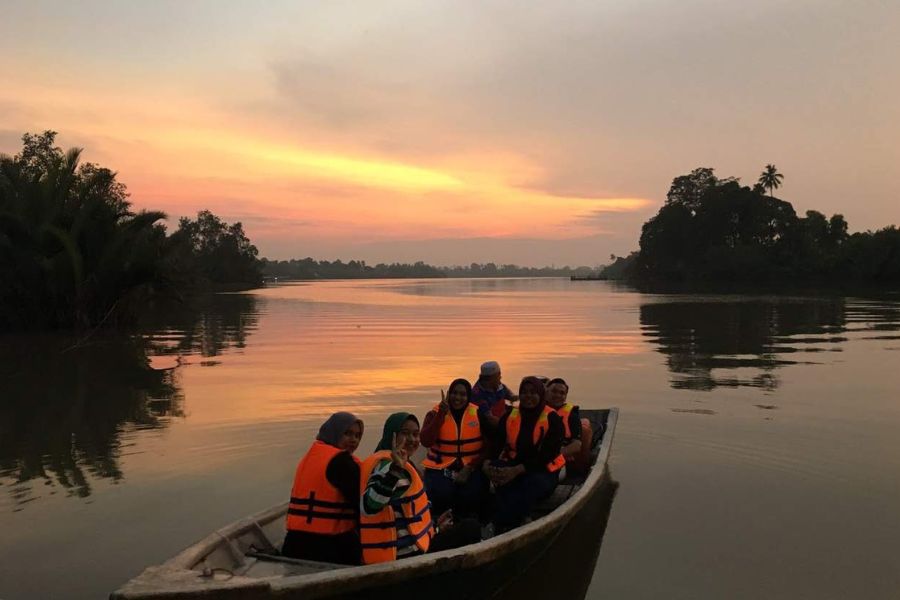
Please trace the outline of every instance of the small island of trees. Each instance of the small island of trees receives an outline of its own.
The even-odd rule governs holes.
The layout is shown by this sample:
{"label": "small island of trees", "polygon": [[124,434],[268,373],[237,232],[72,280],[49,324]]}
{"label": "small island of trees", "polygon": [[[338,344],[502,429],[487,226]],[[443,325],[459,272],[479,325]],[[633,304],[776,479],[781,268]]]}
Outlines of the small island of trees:
{"label": "small island of trees", "polygon": [[668,281],[780,281],[822,283],[900,284],[900,231],[894,225],[875,231],[849,233],[847,222],[840,213],[829,217],[815,210],[807,211],[805,217],[799,217],[790,203],[773,197],[784,177],[770,163],[754,186],[743,186],[736,177],[718,178],[712,168],[698,168],[673,180],[665,202],[657,214],[643,225],[639,250],[628,257],[618,257],[601,273],[609,278]]}

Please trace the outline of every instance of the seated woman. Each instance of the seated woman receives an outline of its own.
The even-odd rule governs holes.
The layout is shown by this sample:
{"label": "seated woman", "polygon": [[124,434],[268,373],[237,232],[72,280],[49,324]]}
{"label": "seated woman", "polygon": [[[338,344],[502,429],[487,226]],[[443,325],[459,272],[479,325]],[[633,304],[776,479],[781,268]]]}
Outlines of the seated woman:
{"label": "seated woman", "polygon": [[590,467],[591,444],[593,432],[590,420],[580,418],[579,407],[567,403],[567,397],[569,389],[568,384],[562,378],[554,378],[547,383],[547,403],[562,419],[565,431],[563,445],[561,453],[566,460],[567,472],[584,472]]}
{"label": "seated woman", "polygon": [[477,521],[468,520],[465,526],[454,526],[449,510],[433,521],[428,497],[422,481],[410,458],[419,446],[419,423],[414,415],[400,412],[390,415],[385,423],[382,438],[373,454],[362,463],[360,485],[360,533],[363,564],[371,564],[389,561],[454,547],[478,541],[480,533]]}
{"label": "seated woman", "polygon": [[488,482],[481,469],[488,447],[483,437],[488,428],[484,412],[471,402],[472,388],[466,379],[456,379],[449,386],[447,396],[441,391],[441,402],[426,415],[421,432],[421,444],[430,449],[421,466],[425,467],[424,482],[434,514],[441,514],[451,508],[455,517],[477,517],[481,512],[488,495]]}
{"label": "seated woman", "polygon": [[343,564],[360,564],[359,534],[357,530],[360,472],[359,461],[353,455],[363,435],[363,422],[347,411],[333,414],[321,427],[315,441],[299,463],[296,470],[287,517],[287,532],[281,553],[288,557]]}
{"label": "seated woman", "polygon": [[564,432],[562,420],[545,402],[545,387],[536,377],[527,377],[522,380],[519,390],[519,407],[513,409],[501,418],[497,434],[497,447],[502,448],[499,461],[485,461],[484,471],[496,487],[496,510],[493,520],[496,533],[501,533],[520,525],[530,514],[535,504],[552,493],[558,483],[558,472],[566,463],[560,453]]}

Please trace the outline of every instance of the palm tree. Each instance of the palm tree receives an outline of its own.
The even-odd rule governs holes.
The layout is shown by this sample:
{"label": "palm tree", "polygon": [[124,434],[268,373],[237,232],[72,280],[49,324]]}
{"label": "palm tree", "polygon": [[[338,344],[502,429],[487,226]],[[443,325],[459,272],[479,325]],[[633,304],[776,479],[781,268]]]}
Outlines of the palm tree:
{"label": "palm tree", "polygon": [[117,181],[113,172],[89,163],[80,164],[80,149],[64,152],[53,145],[55,133],[48,132],[41,136],[25,136],[24,152],[14,157],[0,156],[0,270],[5,276],[0,291],[0,329],[35,327],[86,329],[130,315],[127,304],[137,304],[155,289],[166,284],[162,251],[165,234],[159,222],[166,217],[163,213],[150,211],[131,212],[125,188]]}
{"label": "palm tree", "polygon": [[767,164],[764,170],[759,177],[758,183],[761,187],[770,191],[770,197],[774,198],[773,194],[775,189],[779,188],[784,177],[773,164]]}

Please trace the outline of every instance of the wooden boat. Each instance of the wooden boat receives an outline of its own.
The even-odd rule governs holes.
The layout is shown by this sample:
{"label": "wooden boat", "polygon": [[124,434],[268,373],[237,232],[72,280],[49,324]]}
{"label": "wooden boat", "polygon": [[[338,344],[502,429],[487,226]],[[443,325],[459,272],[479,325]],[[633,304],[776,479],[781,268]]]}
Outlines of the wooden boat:
{"label": "wooden boat", "polygon": [[590,275],[574,275],[570,276],[570,281],[605,281],[609,279],[607,276],[603,275],[595,274]]}
{"label": "wooden boat", "polygon": [[[603,410],[581,410],[581,415],[592,422],[595,434],[592,443],[593,466],[586,476],[567,476],[551,496],[537,508],[528,524],[472,545],[391,562],[364,566],[348,566],[285,558],[276,554],[285,534],[286,503],[248,517],[220,529],[163,564],[150,567],[109,596],[114,600],[188,600],[211,598],[253,600],[393,597],[402,583],[404,592],[430,599],[500,598],[505,590],[513,597],[528,597],[541,585],[551,585],[555,597],[566,582],[582,587],[573,594],[561,594],[569,599],[583,596],[590,580],[615,488],[609,476],[607,464],[618,416],[618,408]],[[590,542],[574,560],[557,560],[551,571],[528,568],[547,564],[561,547]],[[558,577],[560,566],[583,570],[580,576]],[[538,577],[528,578],[529,570]]]}

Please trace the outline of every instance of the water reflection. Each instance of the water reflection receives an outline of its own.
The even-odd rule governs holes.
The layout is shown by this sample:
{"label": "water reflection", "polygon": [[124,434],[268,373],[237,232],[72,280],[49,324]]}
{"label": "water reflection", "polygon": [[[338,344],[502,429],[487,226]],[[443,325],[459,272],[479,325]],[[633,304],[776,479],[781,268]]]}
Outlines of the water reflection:
{"label": "water reflection", "polygon": [[121,450],[120,436],[125,428],[146,429],[162,427],[168,417],[180,414],[181,399],[171,373],[148,368],[145,350],[139,341],[126,340],[97,342],[71,349],[67,339],[45,339],[40,342],[32,339],[6,339],[0,349],[4,392],[0,410],[0,480],[18,508],[40,496],[32,480],[42,481],[47,486],[64,489],[67,495],[84,498],[92,494],[92,480],[103,479],[118,481],[124,478],[118,460]]}
{"label": "water reflection", "polygon": [[[337,405],[362,414],[402,408],[421,409],[424,396],[433,399],[445,383],[458,376],[475,378],[479,364],[490,358],[501,359],[508,384],[516,386],[518,377],[534,372],[551,372],[547,364],[557,360],[585,356],[615,357],[642,353],[645,348],[633,331],[634,316],[623,312],[620,319],[625,325],[598,322],[596,315],[598,302],[588,288],[569,290],[569,280],[453,280],[421,282],[373,281],[342,281],[270,287],[257,293],[266,302],[265,353],[266,378],[247,377],[245,390],[237,380],[227,392],[231,418],[249,421],[300,419],[327,416]],[[257,400],[265,392],[279,401],[262,403]],[[541,343],[520,343],[524,332]],[[256,354],[263,352],[257,341]]]}
{"label": "water reflection", "polygon": [[[152,368],[151,360],[160,355],[177,357],[190,352],[214,357],[230,347],[242,347],[256,321],[255,299],[241,296],[219,296],[157,318],[168,324],[153,335],[76,341],[59,336],[11,336],[0,339],[0,376],[3,392],[0,402],[0,486],[5,488],[16,512],[45,494],[54,495],[61,491],[68,497],[88,498],[99,481],[117,483],[125,478],[119,463],[124,448],[135,432],[164,428],[172,418],[183,416],[184,398],[178,384],[178,368]],[[167,367],[177,367],[177,360]]]}
{"label": "water reflection", "polygon": [[[900,315],[895,307],[876,301],[850,300],[843,298],[759,298],[708,296],[686,300],[676,297],[643,304],[640,308],[640,320],[643,334],[658,345],[657,351],[666,355],[666,363],[673,376],[670,383],[673,388],[709,391],[719,388],[752,387],[771,393],[781,384],[776,370],[782,367],[802,363],[819,363],[815,354],[823,352],[840,352],[849,335],[864,332],[897,331],[900,327]],[[895,336],[865,335],[857,339],[891,339]]]}
{"label": "water reflection", "polygon": [[[222,294],[195,299],[188,303],[156,311],[145,323],[143,329],[148,332],[145,336],[154,356],[183,356],[189,354],[198,354],[204,357],[218,356],[227,348],[244,348],[247,336],[257,328],[259,315],[256,296],[247,294]],[[204,366],[215,366],[218,361],[203,361]]]}

